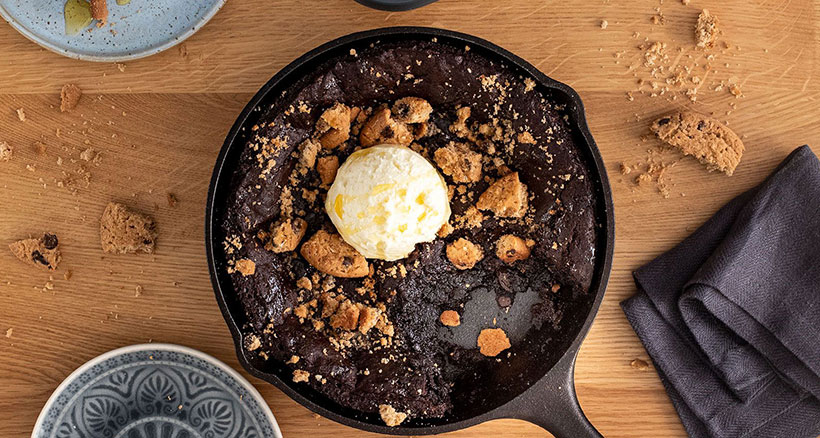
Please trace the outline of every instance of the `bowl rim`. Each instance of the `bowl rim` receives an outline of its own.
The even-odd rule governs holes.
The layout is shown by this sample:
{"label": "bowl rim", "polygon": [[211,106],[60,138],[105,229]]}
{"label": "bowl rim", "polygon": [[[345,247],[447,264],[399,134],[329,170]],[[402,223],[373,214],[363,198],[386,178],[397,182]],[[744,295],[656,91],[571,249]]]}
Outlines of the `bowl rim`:
{"label": "bowl rim", "polygon": [[264,413],[276,434],[274,438],[282,438],[282,434],[277,422],[268,404],[256,388],[238,372],[220,360],[204,352],[181,345],[169,343],[143,343],[120,347],[101,354],[87,361],[67,375],[52,393],[44,405],[35,422],[31,437],[38,438],[46,415],[63,391],[79,376],[93,367],[109,359],[123,354],[147,351],[164,351],[181,353],[195,357],[213,365],[226,373],[248,392]]}
{"label": "bowl rim", "polygon": [[30,41],[49,51],[71,59],[95,62],[120,62],[131,61],[151,56],[167,50],[183,42],[204,27],[222,8],[228,0],[212,0],[213,4],[207,12],[187,30],[167,40],[160,45],[149,48],[143,48],[126,55],[99,55],[82,53],[65,48],[50,42],[45,38],[17,21],[7,10],[0,1],[0,14],[8,23],[14,29]]}

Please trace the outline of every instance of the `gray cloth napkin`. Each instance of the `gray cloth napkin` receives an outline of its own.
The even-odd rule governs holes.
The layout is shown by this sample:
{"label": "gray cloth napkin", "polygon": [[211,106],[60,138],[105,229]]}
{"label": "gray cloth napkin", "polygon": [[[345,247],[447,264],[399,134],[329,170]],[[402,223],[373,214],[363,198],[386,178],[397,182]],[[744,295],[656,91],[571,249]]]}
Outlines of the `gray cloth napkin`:
{"label": "gray cloth napkin", "polygon": [[759,186],[735,198],[682,243],[636,271],[634,275],[639,293],[621,303],[626,316],[647,350],[686,429],[691,437],[721,437],[812,438],[820,435],[820,162],[807,145],[794,150],[770,177]]}

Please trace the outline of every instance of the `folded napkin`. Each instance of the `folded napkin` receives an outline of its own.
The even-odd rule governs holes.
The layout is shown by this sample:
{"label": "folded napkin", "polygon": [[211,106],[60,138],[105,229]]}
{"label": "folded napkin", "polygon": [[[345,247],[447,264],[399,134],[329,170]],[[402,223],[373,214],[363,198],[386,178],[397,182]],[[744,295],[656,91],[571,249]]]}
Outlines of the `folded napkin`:
{"label": "folded napkin", "polygon": [[820,162],[807,145],[794,150],[765,182],[731,201],[682,243],[636,271],[634,275],[639,293],[621,303],[626,316],[647,350],[690,437],[717,437],[814,438],[820,434]]}

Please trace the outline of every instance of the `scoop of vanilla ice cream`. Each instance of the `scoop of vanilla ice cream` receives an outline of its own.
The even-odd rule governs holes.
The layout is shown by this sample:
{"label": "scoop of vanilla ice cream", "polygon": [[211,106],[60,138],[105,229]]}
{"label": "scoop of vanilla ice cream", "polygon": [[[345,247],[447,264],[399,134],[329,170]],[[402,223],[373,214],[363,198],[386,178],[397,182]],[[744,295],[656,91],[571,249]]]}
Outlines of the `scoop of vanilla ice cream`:
{"label": "scoop of vanilla ice cream", "polygon": [[433,241],[437,232],[448,220],[451,213],[445,181],[432,164],[419,154],[406,147],[394,145],[379,145],[353,152],[339,168],[326,200],[326,211],[344,240],[367,258],[376,258],[390,261],[404,258],[413,251],[417,243]]}

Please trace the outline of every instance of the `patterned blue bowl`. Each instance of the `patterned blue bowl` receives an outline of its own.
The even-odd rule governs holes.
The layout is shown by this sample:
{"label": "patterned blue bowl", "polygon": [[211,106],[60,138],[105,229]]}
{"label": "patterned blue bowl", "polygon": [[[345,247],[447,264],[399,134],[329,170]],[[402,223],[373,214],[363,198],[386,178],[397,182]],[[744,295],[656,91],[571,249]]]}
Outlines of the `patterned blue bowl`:
{"label": "patterned blue bowl", "polygon": [[90,360],[72,373],[61,383],[46,403],[34,427],[32,438],[87,438],[91,437],[122,438],[281,438],[281,434],[273,414],[257,390],[237,372],[211,356],[189,348],[170,344],[141,344],[116,349]]}
{"label": "patterned blue bowl", "polygon": [[26,37],[45,48],[62,55],[81,60],[108,62],[117,62],[135,59],[155,54],[174,46],[192,35],[209,21],[224,4],[226,0],[132,0],[126,5],[120,5],[114,0],[107,0],[109,12],[108,25],[96,29],[96,21],[76,35],[67,35],[65,27],[64,0],[0,0],[0,14],[14,28]]}

